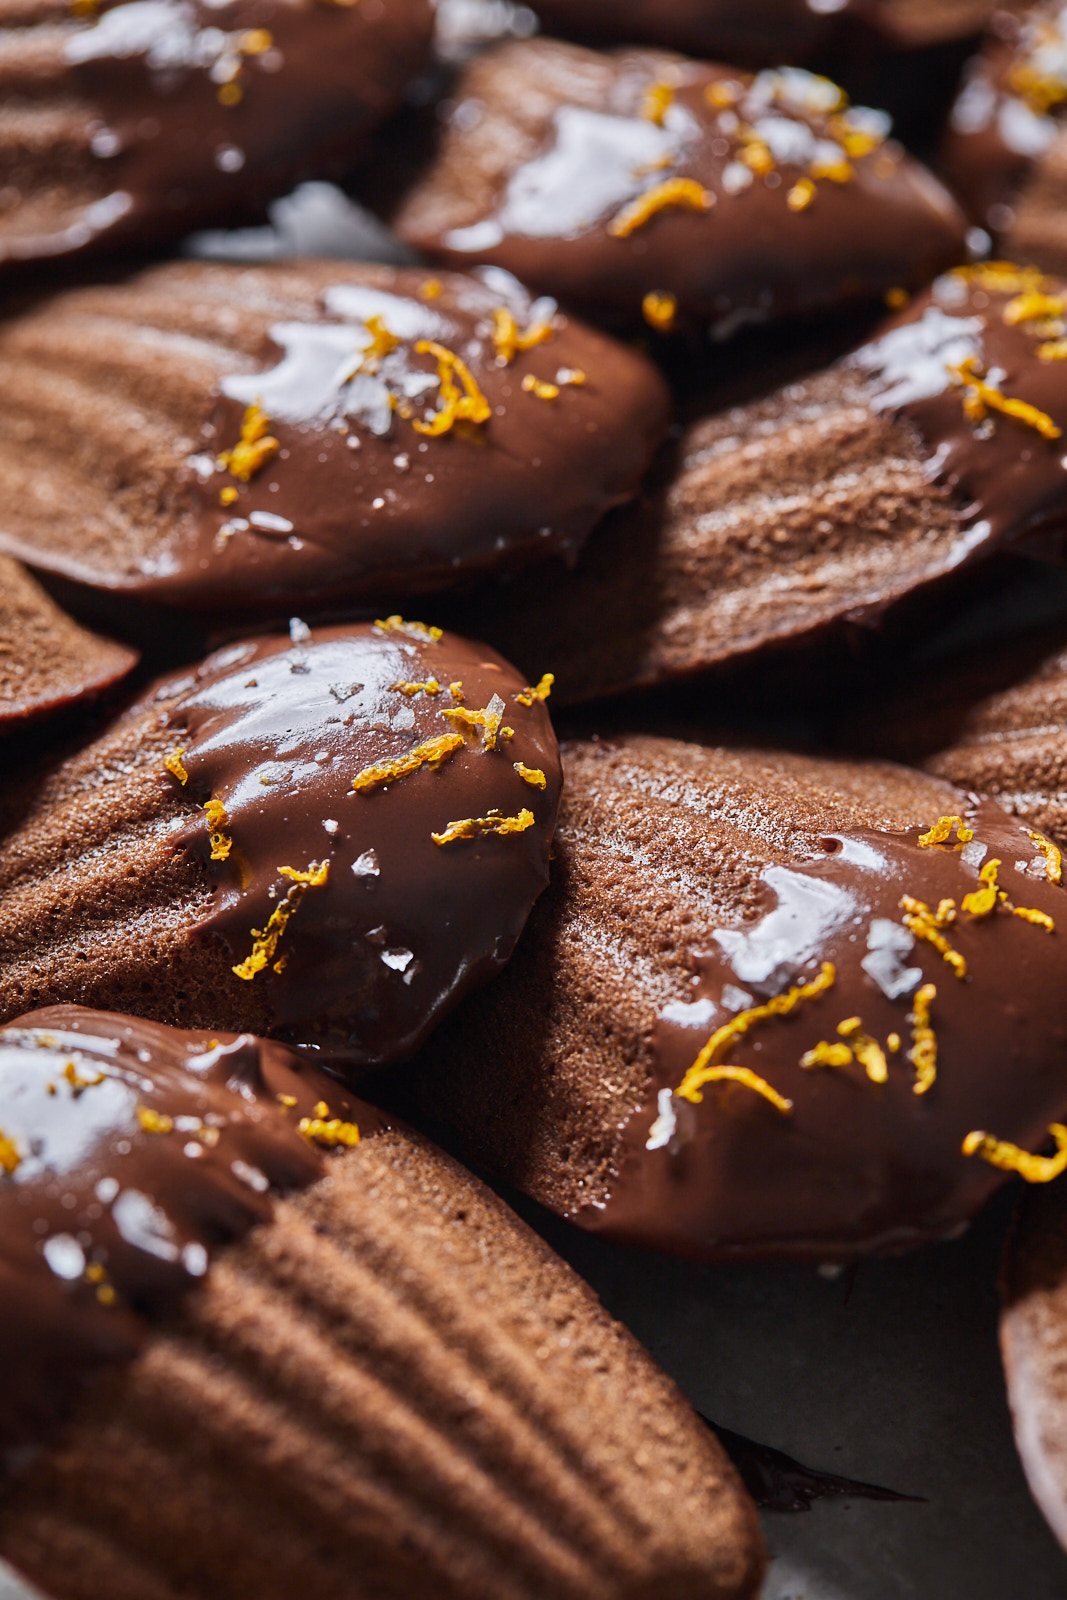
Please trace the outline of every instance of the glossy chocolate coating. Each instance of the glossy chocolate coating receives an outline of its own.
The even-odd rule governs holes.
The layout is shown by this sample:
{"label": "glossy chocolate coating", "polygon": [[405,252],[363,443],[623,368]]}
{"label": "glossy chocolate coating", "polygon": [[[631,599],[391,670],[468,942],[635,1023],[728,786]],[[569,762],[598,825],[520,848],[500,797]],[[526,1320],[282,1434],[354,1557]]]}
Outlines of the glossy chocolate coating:
{"label": "glossy chocolate coating", "polygon": [[[180,793],[193,812],[175,841],[203,856],[216,894],[193,936],[224,939],[237,968],[250,958],[273,913],[291,914],[260,970],[234,977],[264,990],[274,1033],[365,1068],[412,1052],[447,1008],[505,964],[548,874],[548,857],[562,781],[557,745],[543,701],[519,704],[522,681],[495,652],[449,635],[434,643],[417,624],[390,630],[366,624],[317,629],[300,643],[270,637],[220,650],[191,677],[158,684],[155,694],[188,778]],[[357,776],[442,737],[459,745],[401,776],[353,788]],[[214,861],[205,801],[222,802],[230,853]],[[437,844],[432,837],[467,819],[485,819],[482,831]],[[496,745],[464,714],[499,711]],[[284,866],[325,879],[305,885],[280,871]],[[492,827],[492,812],[518,822],[501,834]],[[440,692],[400,692],[435,680]],[[540,777],[541,787],[519,775],[517,763]],[[161,781],[178,790],[179,777],[162,773]]]}
{"label": "glossy chocolate coating", "polygon": [[[1005,1180],[999,1170],[960,1145],[976,1129],[1038,1151],[1067,1106],[1067,1020],[1061,1003],[1067,890],[1052,883],[1025,829],[988,801],[969,818],[976,837],[970,846],[918,847],[919,829],[900,836],[864,830],[827,836],[823,859],[764,869],[753,921],[715,933],[718,949],[698,955],[692,1001],[667,1006],[651,1039],[652,1075],[645,1104],[624,1127],[624,1157],[605,1205],[580,1211],[574,1220],[595,1232],[684,1254],[722,1259],[779,1254],[830,1260],[911,1245],[952,1232]],[[705,1084],[701,1105],[666,1095],[677,1124],[671,1142],[647,1148],[663,1091],[677,1090],[711,1033],[737,1013],[814,978],[828,961],[837,975],[824,994],[799,1001],[788,1014],[757,1022],[717,1058],[752,1071],[793,1104],[787,1115],[745,1085],[722,1081]],[[977,890],[979,867],[997,858],[999,883],[1015,905],[1040,910],[1058,922],[1054,934],[999,907],[985,918],[963,911],[942,932],[967,963],[961,979],[928,942],[910,936],[902,921],[901,897],[913,896],[933,908]],[[886,1054],[887,1081],[874,1083],[860,1064],[803,1068],[801,1058],[823,1041],[842,1044],[838,1024],[855,1017]],[[916,1069],[909,1060],[915,992],[927,983],[936,986],[929,1019],[937,1039],[936,1079],[925,1093],[915,1094]],[[896,1053],[886,1044],[893,1033],[902,1041]]]}
{"label": "glossy chocolate coating", "polygon": [[36,1441],[41,1430],[101,1364],[133,1355],[158,1317],[205,1275],[216,1250],[272,1216],[272,1193],[311,1184],[325,1168],[322,1155],[297,1126],[325,1098],[330,1116],[372,1132],[383,1126],[381,1117],[282,1046],[243,1035],[190,1033],[113,1014],[62,1005],[28,1015],[0,1032],[0,1076],[5,1169],[0,1176],[0,1271],[5,1309],[0,1336],[0,1465],[9,1452]]}
{"label": "glossy chocolate coating", "polygon": [[[117,285],[66,293],[0,328],[0,373],[6,398],[0,408],[0,548],[81,583],[196,610],[285,614],[310,601],[334,607],[345,597],[392,607],[406,594],[456,585],[467,573],[529,564],[555,551],[570,559],[604,511],[633,493],[670,418],[666,386],[651,362],[535,301],[503,272],[479,278],[322,261],[253,269],[188,263],[157,268]],[[468,383],[448,361],[458,357],[485,409],[445,427],[446,389]],[[496,342],[500,316],[539,342],[513,353]],[[247,414],[256,405],[260,439],[234,459]],[[549,382],[556,393],[531,392],[534,379]],[[61,474],[63,494],[48,488]]]}
{"label": "glossy chocolate coating", "polygon": [[[742,323],[823,310],[902,286],[917,287],[964,254],[964,217],[932,175],[885,140],[889,120],[882,114],[852,109],[830,82],[794,69],[750,75],[651,51],[603,55],[547,40],[504,46],[471,66],[459,84],[438,159],[402,206],[396,222],[407,242],[452,265],[480,259],[504,266],[532,286],[587,308],[589,315],[637,322],[647,295],[674,296],[678,320],[709,324],[720,337]],[[689,183],[689,199],[629,225],[627,208],[674,179]]]}
{"label": "glossy chocolate coating", "polygon": [[644,42],[748,66],[774,66],[784,61],[799,63],[809,60],[815,51],[825,46],[835,29],[836,10],[817,11],[803,0],[691,0],[535,0],[532,6],[549,32],[612,43]]}
{"label": "glossy chocolate coating", "polygon": [[1067,15],[1060,3],[1032,6],[1021,14],[1004,10],[993,17],[985,47],[971,62],[951,115],[942,153],[947,179],[974,221],[997,235],[1010,235],[1013,220],[1012,207],[1035,166],[1055,144],[1067,95]]}
{"label": "glossy chocolate coating", "polygon": [[[1067,428],[1067,364],[1057,359],[1042,359],[1039,352],[1049,338],[1034,321],[1008,325],[1009,306],[1019,298],[1017,280],[1001,291],[981,267],[954,271],[940,278],[869,344],[845,361],[871,376],[873,409],[894,412],[911,420],[928,454],[930,476],[952,488],[960,503],[964,530],[959,559],[976,547],[1060,529],[1067,511],[1067,473],[1063,433]],[[1044,437],[1038,427],[988,406],[986,417],[972,422],[963,407],[969,391],[951,371],[972,360],[974,372],[1007,397],[1035,408],[1060,431],[1055,437]],[[1045,279],[1041,290],[1054,296],[1065,293],[1062,280]]]}
{"label": "glossy chocolate coating", "polygon": [[0,64],[12,123],[0,140],[0,189],[18,194],[18,204],[0,215],[0,263],[174,239],[207,219],[246,215],[306,172],[321,172],[359,154],[365,133],[395,107],[406,84],[428,60],[432,26],[430,0],[372,0],[353,5],[301,0],[131,0],[77,17],[71,6],[41,0],[26,7],[0,45]]}

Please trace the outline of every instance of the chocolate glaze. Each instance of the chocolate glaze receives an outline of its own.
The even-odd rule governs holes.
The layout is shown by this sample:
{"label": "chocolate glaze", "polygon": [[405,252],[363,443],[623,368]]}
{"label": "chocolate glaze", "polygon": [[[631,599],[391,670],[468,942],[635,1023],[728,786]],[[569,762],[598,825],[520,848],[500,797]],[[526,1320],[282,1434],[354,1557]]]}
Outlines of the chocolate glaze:
{"label": "chocolate glaze", "polygon": [[211,218],[247,214],[305,172],[321,172],[358,154],[365,134],[395,106],[405,85],[427,62],[433,25],[430,0],[371,0],[355,5],[300,0],[129,0],[79,20],[68,5],[41,0],[8,36],[4,83],[13,111],[41,115],[54,95],[57,109],[72,119],[69,174],[57,148],[38,174],[17,143],[0,167],[0,187],[16,187],[39,225],[31,232],[15,211],[9,228],[0,224],[0,263],[172,238]]}
{"label": "chocolate glaze", "polygon": [[0,1032],[0,1074],[4,1170],[0,1175],[0,1273],[5,1309],[0,1330],[0,1467],[15,1465],[10,1453],[38,1441],[40,1434],[102,1364],[134,1355],[158,1318],[204,1276],[216,1251],[272,1215],[272,1193],[311,1184],[324,1170],[324,1156],[297,1126],[324,1099],[330,1116],[373,1133],[384,1127],[381,1117],[282,1046],[245,1035],[191,1033],[112,1014],[61,1005],[28,1015]]}
{"label": "chocolate glaze", "polygon": [[1055,142],[1067,101],[1067,11],[1055,0],[1050,4],[1031,6],[1022,15],[1007,11],[994,14],[984,48],[969,64],[945,137],[941,160],[949,182],[973,221],[999,235],[1011,231],[1012,206],[1033,169]]}
{"label": "chocolate glaze", "polygon": [[922,1503],[922,1497],[908,1495],[836,1474],[825,1473],[809,1468],[783,1452],[723,1428],[708,1418],[704,1418],[729,1456],[754,1502],[762,1510],[783,1513],[809,1512],[814,1501],[826,1498],[864,1499],[881,1501]]}
{"label": "chocolate glaze", "polygon": [[[299,643],[269,637],[220,650],[189,677],[163,681],[154,692],[189,780],[180,790],[192,813],[175,842],[202,855],[217,890],[195,936],[224,939],[237,967],[249,958],[273,911],[298,901],[268,962],[246,979],[268,991],[273,1033],[341,1059],[346,1067],[368,1067],[412,1052],[455,1001],[504,965],[547,878],[549,851],[562,782],[557,746],[543,701],[519,704],[523,681],[495,652],[449,635],[434,643],[414,625],[398,631],[365,624],[315,630]],[[502,714],[494,749],[478,727],[441,762],[356,791],[357,774],[465,729],[460,714],[486,710]],[[489,819],[494,810],[528,825],[437,844],[432,836],[465,819]],[[205,801],[223,804],[230,854],[214,861]],[[326,866],[326,880],[303,887],[280,871],[313,872]],[[402,693],[396,686],[440,682],[440,694]],[[542,788],[521,777],[516,762],[543,776]],[[178,790],[180,778],[164,772],[160,781]],[[462,700],[450,693],[452,683],[462,683]]]}
{"label": "chocolate glaze", "polygon": [[[622,1161],[606,1204],[577,1212],[579,1225],[614,1238],[713,1260],[779,1254],[808,1259],[838,1259],[903,1247],[948,1234],[965,1222],[1006,1176],[960,1146],[969,1132],[981,1130],[1036,1152],[1067,1107],[1067,1020],[1062,1005],[1062,941],[1067,935],[1067,890],[1050,883],[1025,829],[990,802],[981,802],[970,818],[976,837],[967,850],[918,846],[918,829],[902,835],[863,831],[826,837],[826,855],[796,868],[770,867],[764,871],[762,915],[756,921],[715,934],[719,949],[698,954],[692,1002],[667,1007],[651,1039],[652,1071],[645,1102],[624,1126]],[[789,1014],[757,1023],[718,1058],[757,1074],[794,1105],[787,1115],[745,1085],[722,1081],[705,1084],[701,1105],[672,1096],[712,1032],[740,1011],[814,978],[827,961],[837,970],[834,984],[815,999],[802,999]],[[976,890],[980,865],[999,858],[999,882],[1015,905],[1044,911],[1058,922],[1055,934],[1000,909],[980,920],[963,911],[944,934],[968,964],[961,980],[930,944],[908,936],[900,903],[906,894],[936,906]],[[887,1082],[872,1082],[858,1062],[804,1069],[800,1059],[822,1041],[841,1043],[837,1024],[856,1016],[887,1055]],[[930,1020],[937,1038],[937,1079],[924,1094],[915,1094],[916,1069],[908,1060],[914,992],[931,982],[936,988]],[[653,1123],[666,1109],[658,1134],[676,1117],[670,1141],[648,1149]],[[895,1054],[886,1045],[894,1032],[903,1042]]]}
{"label": "chocolate glaze", "polygon": [[[547,40],[507,45],[472,65],[458,86],[439,159],[401,208],[396,226],[407,242],[452,265],[479,259],[502,265],[532,286],[587,308],[592,315],[639,319],[646,294],[673,295],[679,319],[708,323],[720,337],[741,323],[821,310],[901,286],[917,286],[964,254],[964,218],[941,185],[886,138],[888,120],[882,113],[853,110],[831,83],[795,69],[751,75],[650,51],[602,55]],[[622,237],[610,230],[629,204],[671,179],[687,180],[705,195],[703,206],[663,209]],[[646,98],[655,84],[672,87],[670,105]]]}
{"label": "chocolate glaze", "polygon": [[[1018,289],[997,290],[981,267],[954,271],[939,278],[870,343],[846,359],[845,364],[871,374],[874,409],[892,411],[911,420],[928,454],[930,477],[952,488],[962,503],[963,555],[978,547],[1060,529],[1067,511],[1067,474],[1064,437],[1045,438],[1035,426],[990,408],[982,422],[971,422],[964,409],[966,390],[949,371],[972,358],[975,372],[1008,397],[1037,408],[1063,432],[1067,431],[1067,363],[1038,356],[1047,336],[1032,322],[1009,326],[1004,316]],[[1044,279],[1043,292],[1059,296],[1066,291],[1062,279]]]}
{"label": "chocolate glaze", "polygon": [[[0,415],[0,478],[11,490],[0,546],[75,581],[157,602],[231,614],[235,607],[276,616],[310,600],[333,607],[344,598],[395,605],[399,596],[455,585],[467,572],[513,568],[557,552],[570,560],[602,513],[634,492],[670,418],[666,384],[649,361],[533,299],[500,270],[480,278],[323,261],[253,269],[188,263],[157,268],[116,285],[59,296],[0,329],[12,429],[34,415],[33,458],[46,471],[55,451],[76,480],[59,516],[19,488],[27,474],[25,437],[12,460]],[[433,436],[452,379],[442,350],[463,361],[487,409]],[[64,385],[76,374],[80,394],[100,398],[88,415],[40,403],[41,372],[59,361]],[[129,439],[131,402],[134,418],[149,408],[163,446],[152,451]],[[258,404],[264,443],[233,459],[248,412]],[[539,342],[513,353],[496,340],[500,317]],[[526,387],[537,379],[558,392],[541,395]]]}
{"label": "chocolate glaze", "polygon": [[641,41],[752,67],[805,62],[826,45],[836,30],[837,9],[818,12],[804,0],[693,0],[534,0],[532,7],[549,31],[592,40],[621,43]]}

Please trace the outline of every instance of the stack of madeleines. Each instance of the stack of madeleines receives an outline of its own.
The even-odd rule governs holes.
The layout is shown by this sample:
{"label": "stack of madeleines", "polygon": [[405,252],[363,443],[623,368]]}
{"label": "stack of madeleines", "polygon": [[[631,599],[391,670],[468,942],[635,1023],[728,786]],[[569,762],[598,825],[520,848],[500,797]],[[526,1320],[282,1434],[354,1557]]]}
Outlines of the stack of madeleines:
{"label": "stack of madeleines", "polygon": [[[766,1559],[755,1506],[720,1440],[588,1288],[460,1159],[601,1237],[694,1260],[849,1262],[954,1236],[1005,1183],[1024,1195],[1004,1261],[1003,1349],[1020,1454],[1037,1502],[1067,1546],[1067,913],[1067,619],[967,630],[1067,548],[1067,256],[1064,218],[1067,16],[1045,2],[1004,16],[983,0],[845,3],[605,0],[512,7],[476,0],[6,0],[0,25],[0,1214],[0,1555],[54,1600],[416,1600],[739,1600],[760,1593]],[[319,205],[310,255],[264,221],[284,206]],[[330,180],[379,214],[353,233],[351,202]]]}

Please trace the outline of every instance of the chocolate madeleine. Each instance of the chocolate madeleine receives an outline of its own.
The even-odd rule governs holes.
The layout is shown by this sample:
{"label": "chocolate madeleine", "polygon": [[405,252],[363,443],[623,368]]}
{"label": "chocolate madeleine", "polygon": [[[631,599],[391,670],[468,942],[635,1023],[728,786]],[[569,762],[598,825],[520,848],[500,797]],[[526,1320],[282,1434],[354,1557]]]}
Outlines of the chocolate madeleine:
{"label": "chocolate madeleine", "polygon": [[350,6],[304,0],[131,0],[118,4],[67,4],[60,0],[5,0],[0,16],[0,95],[4,113],[0,146],[0,273],[20,262],[166,242],[210,220],[247,216],[302,175],[320,175],[360,155],[366,134],[398,104],[404,88],[428,61],[432,31],[431,0],[393,0]]}
{"label": "chocolate madeleine", "polygon": [[65,614],[18,563],[0,556],[0,729],[86,699],[121,681],[137,663],[137,653],[120,644],[91,633]]}
{"label": "chocolate madeleine", "polygon": [[299,602],[389,598],[454,584],[468,572],[526,564],[555,550],[572,555],[603,512],[632,493],[668,423],[667,389],[650,363],[532,299],[503,272],[476,278],[330,262],[253,269],[192,263],[156,268],[126,283],[61,294],[0,326],[0,548],[34,565],[102,589],[205,611],[288,613]]}
{"label": "chocolate madeleine", "polygon": [[0,1032],[4,1110],[0,1188],[0,1267],[5,1285],[0,1553],[58,1600],[154,1600],[172,1596],[378,1600],[426,1592],[499,1600],[743,1597],[756,1593],[763,1560],[754,1512],[716,1441],[589,1290],[488,1191],[424,1141],[389,1123],[284,1049],[247,1037],[213,1039],[63,1006]]}
{"label": "chocolate madeleine", "polygon": [[[940,715],[919,714],[917,730],[902,721],[894,733],[894,742],[924,736],[930,723],[942,734],[943,746],[923,762],[927,770],[959,786],[983,791],[995,797],[1000,805],[1067,849],[1067,654],[1062,641],[1022,678],[981,697],[973,692],[974,681],[989,664],[987,652],[973,677],[967,673],[944,682]],[[996,664],[1005,670],[1014,652],[1000,651]]]}
{"label": "chocolate madeleine", "polygon": [[1001,250],[1055,272],[1067,272],[1067,224],[1064,220],[1067,182],[1067,27],[1059,2],[995,13],[983,51],[972,61],[954,107],[943,151],[943,165],[948,181],[973,219],[991,232]]}
{"label": "chocolate madeleine", "polygon": [[[854,619],[877,619],[886,606],[1003,548],[1042,549],[1061,541],[1067,515],[1067,481],[1063,437],[1067,424],[1067,365],[1053,355],[1067,345],[1067,293],[1063,281],[1003,264],[958,269],[937,280],[868,343],[827,369],[754,403],[707,415],[689,426],[642,501],[598,529],[574,573],[533,592],[515,587],[479,610],[487,635],[524,666],[545,651],[557,672],[560,699],[576,701],[697,671]],[[594,632],[582,620],[593,614],[599,621]]]}
{"label": "chocolate madeleine", "polygon": [[96,742],[8,787],[0,814],[0,1013],[5,1021],[34,1006],[72,999],[182,1025],[277,1034],[359,1067],[393,1059],[413,1049],[457,998],[503,966],[544,883],[561,779],[556,743],[544,704],[552,679],[530,687],[487,648],[393,617],[380,623],[312,630],[293,621],[293,640],[271,637],[230,645],[184,676],[162,680]]}
{"label": "chocolate madeleine", "polygon": [[889,765],[838,762],[637,737],[564,745],[566,785],[552,879],[507,974],[440,1032],[429,1065],[415,1077],[416,1104],[457,1128],[466,1146],[527,1193],[592,1232],[701,1259],[785,1256],[830,1261],[909,1246],[956,1231],[1004,1179],[996,1141],[1039,1150],[1067,1106],[1067,991],[1063,982],[1067,903],[1056,847],[999,810],[927,776]]}
{"label": "chocolate madeleine", "polygon": [[1067,1549],[1067,1393],[1063,1377],[1067,1368],[1067,1186],[1062,1181],[1047,1183],[1064,1166],[1064,1162],[1035,1161],[1024,1174],[1032,1183],[1017,1214],[1002,1263],[1000,1340],[1017,1447],[1031,1492],[1058,1540]]}
{"label": "chocolate madeleine", "polygon": [[827,80],[794,68],[752,75],[653,51],[600,54],[547,39],[505,45],[473,62],[460,79],[437,157],[401,205],[394,224],[405,241],[448,265],[487,260],[598,318],[648,322],[663,331],[681,322],[708,325],[720,337],[741,324],[830,309],[896,288],[915,289],[964,255],[964,219],[940,183],[887,139],[888,120],[882,113],[849,108],[844,94]]}

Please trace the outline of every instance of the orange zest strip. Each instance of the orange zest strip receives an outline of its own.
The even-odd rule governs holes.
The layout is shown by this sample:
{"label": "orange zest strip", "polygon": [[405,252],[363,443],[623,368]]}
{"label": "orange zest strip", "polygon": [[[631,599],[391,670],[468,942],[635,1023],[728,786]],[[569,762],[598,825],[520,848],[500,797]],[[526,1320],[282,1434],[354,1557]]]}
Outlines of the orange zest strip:
{"label": "orange zest strip", "polygon": [[1046,440],[1052,441],[1062,437],[1062,431],[1046,413],[1024,401],[1007,397],[980,377],[976,370],[976,358],[972,356],[957,366],[947,366],[946,370],[953,381],[965,389],[963,408],[966,415],[974,424],[983,421],[990,408],[1035,429]]}
{"label": "orange zest strip", "polygon": [[639,113],[640,118],[662,128],[667,114],[675,99],[675,90],[670,84],[661,81],[650,84],[643,95]]}
{"label": "orange zest strip", "polygon": [[967,894],[961,902],[961,909],[973,916],[976,920],[990,915],[996,908],[1000,892],[997,880],[997,873],[1001,863],[999,859],[993,859],[983,865],[979,874],[982,888]]}
{"label": "orange zest strip", "polygon": [[843,1068],[853,1061],[853,1051],[849,1045],[834,1041],[821,1041],[803,1056],[800,1063],[803,1068],[808,1069],[822,1067]]}
{"label": "orange zest strip", "polygon": [[441,406],[429,421],[414,420],[413,425],[416,432],[433,437],[444,435],[462,421],[476,426],[487,423],[492,415],[491,408],[465,362],[457,355],[435,341],[421,340],[415,346],[416,354],[431,354],[437,360]]}
{"label": "orange zest strip", "polygon": [[1040,833],[1035,831],[1029,831],[1029,837],[1045,860],[1046,864],[1046,875],[1049,881],[1057,885],[1061,885],[1063,876],[1061,852],[1057,846]]}
{"label": "orange zest strip", "polygon": [[914,936],[930,944],[941,956],[961,981],[968,974],[965,958],[951,946],[939,929],[955,918],[955,908],[951,901],[941,901],[935,913],[926,903],[909,896],[904,896],[899,905],[906,913],[903,919],[904,924]]}
{"label": "orange zest strip", "polygon": [[1002,1141],[983,1131],[974,1131],[968,1134],[962,1144],[962,1153],[967,1156],[977,1155],[1002,1171],[1017,1173],[1028,1183],[1046,1183],[1060,1176],[1067,1168],[1067,1128],[1060,1124],[1052,1124],[1048,1129],[1058,1148],[1054,1156],[1034,1155],[1007,1141]]}
{"label": "orange zest strip", "polygon": [[623,208],[608,225],[608,233],[615,238],[627,238],[661,212],[671,209],[685,209],[697,212],[707,212],[714,202],[713,197],[698,181],[689,178],[675,177],[660,183]]}
{"label": "orange zest strip", "polygon": [[841,1021],[836,1031],[844,1038],[849,1040],[856,1059],[864,1069],[871,1082],[884,1083],[888,1076],[886,1057],[876,1040],[862,1031],[862,1021],[858,1016]]}
{"label": "orange zest strip", "polygon": [[974,838],[973,830],[969,829],[961,816],[953,815],[951,816],[941,816],[931,829],[919,836],[918,843],[919,848],[926,848],[947,843],[950,839],[953,828],[957,830],[957,842],[950,847],[954,849],[960,848]]}
{"label": "orange zest strip", "polygon": [[[793,1102],[782,1096],[759,1075],[747,1068],[727,1065],[708,1067],[702,1081],[705,1083],[715,1081],[729,1081],[738,1083],[760,1095],[784,1115],[790,1114],[793,1108]],[[681,1089],[675,1093],[681,1095]],[[703,1099],[701,1094],[697,1099]],[[694,1099],[692,1095],[686,1097]]]}
{"label": "orange zest strip", "polygon": [[297,910],[309,887],[322,887],[328,880],[329,860],[318,863],[311,863],[307,871],[285,867],[279,868],[279,874],[292,880],[292,885],[285,897],[275,908],[263,930],[252,930],[253,950],[243,962],[231,969],[235,975],[250,982],[274,957],[280,940],[290,919]]}
{"label": "orange zest strip", "polygon": [[528,351],[552,339],[555,333],[550,322],[543,319],[532,323],[525,331],[521,330],[513,313],[504,306],[494,310],[494,323],[493,342],[500,364],[510,366],[518,353]]}
{"label": "orange zest strip", "polygon": [[399,632],[430,643],[438,643],[443,635],[443,631],[440,627],[430,626],[418,621],[409,621],[395,614],[383,620],[376,620],[374,627],[384,633]]}
{"label": "orange zest strip", "polygon": [[177,779],[183,787],[187,784],[189,775],[182,760],[186,747],[178,747],[163,759],[163,768]]}
{"label": "orange zest strip", "polygon": [[937,992],[934,984],[925,984],[915,994],[911,1016],[913,1044],[907,1055],[916,1070],[916,1079],[912,1090],[916,1095],[926,1093],[936,1079],[937,1057],[937,1044],[936,1035],[931,1025],[931,1008]]}
{"label": "orange zest strip", "polygon": [[358,1125],[335,1118],[330,1119],[317,1115],[312,1117],[301,1118],[298,1123],[298,1132],[310,1142],[315,1142],[328,1147],[355,1147],[361,1141]]}
{"label": "orange zest strip", "polygon": [[226,860],[232,849],[232,840],[224,831],[230,821],[224,805],[216,799],[209,799],[204,806],[210,831],[211,853],[210,860]]}
{"label": "orange zest strip", "polygon": [[545,673],[536,687],[527,687],[515,696],[517,703],[526,707],[531,707],[535,700],[546,701],[549,697],[555,681],[555,674]]}
{"label": "orange zest strip", "polygon": [[557,384],[539,379],[534,374],[526,374],[523,378],[521,386],[523,391],[530,394],[543,401],[553,401],[559,397],[560,389]]}
{"label": "orange zest strip", "polygon": [[648,325],[660,332],[669,332],[674,328],[677,314],[677,299],[671,292],[651,291],[644,296],[642,303],[642,315]]}
{"label": "orange zest strip", "polygon": [[216,465],[222,470],[227,470],[235,477],[246,483],[279,452],[280,443],[269,434],[270,422],[258,403],[253,403],[245,411],[241,426],[239,441],[229,450],[219,454]]}
{"label": "orange zest strip", "polygon": [[701,1086],[720,1075],[714,1065],[716,1056],[742,1038],[757,1023],[790,1013],[802,1000],[817,998],[836,982],[836,968],[830,963],[823,963],[819,976],[806,984],[799,985],[759,1006],[739,1013],[713,1033],[687,1072],[675,1095],[698,1105],[702,1100]]}
{"label": "orange zest strip", "polygon": [[1048,915],[1036,909],[1019,907],[1012,907],[1012,915],[1033,924],[1044,928],[1051,933],[1055,933],[1055,924],[1053,919]]}
{"label": "orange zest strip", "polygon": [[431,837],[434,843],[441,846],[460,840],[466,840],[489,834],[504,836],[523,832],[534,824],[535,819],[532,812],[524,808],[514,817],[505,817],[496,809],[483,818],[471,818],[450,822],[442,833],[432,833]]}
{"label": "orange zest strip", "polygon": [[545,789],[547,781],[545,773],[539,769],[532,769],[526,766],[522,761],[513,763],[514,769],[525,782],[539,789]]}
{"label": "orange zest strip", "polygon": [[796,182],[786,194],[786,204],[791,211],[798,213],[808,208],[817,195],[816,184],[808,177],[803,177]]}
{"label": "orange zest strip", "polygon": [[169,1116],[142,1105],[137,1105],[136,1114],[139,1125],[145,1132],[156,1135],[170,1133],[174,1127],[173,1119]]}
{"label": "orange zest strip", "polygon": [[21,1164],[22,1158],[12,1140],[0,1128],[0,1169],[9,1176],[13,1174]]}
{"label": "orange zest strip", "polygon": [[404,755],[391,760],[376,763],[366,768],[353,779],[352,788],[358,792],[367,792],[404,777],[428,765],[436,769],[464,746],[465,742],[461,733],[438,736],[415,747]]}

